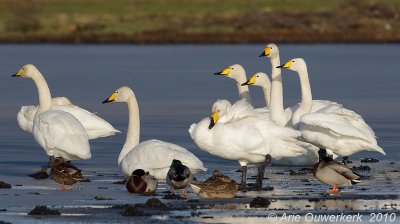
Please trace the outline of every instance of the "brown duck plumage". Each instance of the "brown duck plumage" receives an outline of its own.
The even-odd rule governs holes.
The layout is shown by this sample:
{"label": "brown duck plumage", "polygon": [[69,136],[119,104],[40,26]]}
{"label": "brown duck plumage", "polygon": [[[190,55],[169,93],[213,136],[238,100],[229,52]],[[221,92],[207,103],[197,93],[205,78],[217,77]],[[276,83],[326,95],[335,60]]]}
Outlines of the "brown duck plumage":
{"label": "brown duck plumage", "polygon": [[194,192],[198,194],[199,197],[209,199],[214,199],[231,198],[235,197],[238,190],[239,185],[235,181],[224,175],[219,171],[214,171],[212,176],[207,179],[203,182],[194,182],[190,184]]}
{"label": "brown duck plumage", "polygon": [[65,161],[61,158],[55,158],[53,163],[51,166],[50,174],[50,178],[56,182],[61,184],[61,188],[64,189],[64,185],[67,185],[66,189],[71,189],[73,184],[82,180],[83,180],[83,177],[81,173],[81,170],[76,167],[68,162]]}

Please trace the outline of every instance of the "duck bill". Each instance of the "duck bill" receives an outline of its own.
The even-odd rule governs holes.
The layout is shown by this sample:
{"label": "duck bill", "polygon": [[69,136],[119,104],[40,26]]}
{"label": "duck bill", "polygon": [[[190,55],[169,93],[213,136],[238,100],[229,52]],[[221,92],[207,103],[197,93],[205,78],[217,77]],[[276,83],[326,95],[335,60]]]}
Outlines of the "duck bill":
{"label": "duck bill", "polygon": [[106,99],[107,100],[102,101],[102,104],[113,102],[115,101],[116,93],[113,93],[111,96]]}

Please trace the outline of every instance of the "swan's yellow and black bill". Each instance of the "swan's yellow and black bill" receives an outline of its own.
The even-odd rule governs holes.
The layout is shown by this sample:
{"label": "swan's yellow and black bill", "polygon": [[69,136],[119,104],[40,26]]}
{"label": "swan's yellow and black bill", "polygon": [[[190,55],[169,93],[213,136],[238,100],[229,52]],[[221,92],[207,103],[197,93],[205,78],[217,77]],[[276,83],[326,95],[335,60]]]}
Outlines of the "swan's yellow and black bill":
{"label": "swan's yellow and black bill", "polygon": [[266,47],[268,48],[265,48],[263,52],[258,56],[260,57],[265,57],[270,55],[270,48]]}
{"label": "swan's yellow and black bill", "polygon": [[210,117],[210,122],[209,129],[212,129],[215,125],[218,119],[218,112],[214,112]]}
{"label": "swan's yellow and black bill", "polygon": [[226,68],[223,70],[219,72],[213,73],[216,75],[224,75],[222,76],[227,75],[230,73],[231,69],[232,68],[227,67],[229,68]]}
{"label": "swan's yellow and black bill", "polygon": [[286,62],[284,65],[277,66],[276,68],[290,68],[290,67],[293,62],[291,61]]}
{"label": "swan's yellow and black bill", "polygon": [[115,101],[116,94],[115,91],[112,95],[102,102],[102,104],[103,104]]}
{"label": "swan's yellow and black bill", "polygon": [[241,86],[249,85],[253,85],[255,82],[256,81],[256,77],[254,76],[252,76],[252,77],[245,82],[246,83],[241,84]]}
{"label": "swan's yellow and black bill", "polygon": [[24,70],[22,68],[15,74],[11,76],[13,77],[20,77],[23,73]]}

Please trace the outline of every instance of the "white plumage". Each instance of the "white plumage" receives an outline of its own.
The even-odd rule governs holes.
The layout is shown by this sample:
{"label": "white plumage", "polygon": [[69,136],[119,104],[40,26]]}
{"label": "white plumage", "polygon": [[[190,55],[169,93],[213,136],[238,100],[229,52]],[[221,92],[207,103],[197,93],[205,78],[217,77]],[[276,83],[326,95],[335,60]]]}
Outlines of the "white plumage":
{"label": "white plumage", "polygon": [[53,111],[44,112],[37,115],[34,120],[32,133],[35,139],[42,147],[46,152],[48,156],[61,157],[65,160],[71,160],[90,159],[91,157],[90,149],[87,136],[85,130],[80,122],[73,116],[67,112],[52,110]]}
{"label": "white plumage", "polygon": [[[119,132],[110,124],[106,121],[95,114],[88,111],[78,106],[74,105],[65,97],[57,97],[52,99],[52,110],[58,110],[70,113],[72,115],[82,124],[86,131],[89,139],[94,139],[107,136],[114,135]],[[22,106],[17,116],[17,120],[19,125],[23,130],[32,133],[32,126],[34,117],[39,107],[32,105],[28,106]]]}
{"label": "white plumage", "polygon": [[43,76],[34,65],[29,64],[22,67],[15,76],[20,77],[30,78],[34,81],[39,93],[39,107],[34,110],[28,110],[33,108],[31,107],[23,107],[21,114],[30,117],[33,115],[33,123],[31,128],[29,123],[23,127],[31,131],[35,139],[42,147],[48,156],[61,157],[65,160],[72,160],[87,159],[91,158],[90,148],[88,141],[88,137],[84,128],[80,122],[73,116],[69,113],[62,111],[52,110],[51,94],[47,84]]}
{"label": "white plumage", "polygon": [[306,62],[301,58],[295,58],[280,66],[297,72],[300,78],[302,94],[302,101],[300,105],[293,114],[292,124],[302,133],[302,137],[307,141],[321,148],[326,149],[328,148],[338,155],[345,157],[364,150],[371,151],[376,151],[385,154],[384,150],[377,145],[376,137],[373,131],[360,115],[336,103],[331,103],[327,106],[320,109],[314,112],[311,111],[313,105],[311,89],[308,74]]}
{"label": "white plumage", "polygon": [[184,148],[175,144],[153,139],[142,142],[132,149],[121,161],[120,166],[124,176],[130,176],[135,169],[142,169],[152,174],[156,179],[165,181],[166,176],[171,164],[172,160],[175,159],[179,160],[185,165],[189,167],[192,173],[198,173],[206,170],[204,167],[202,162],[193,154]]}
{"label": "white plumage", "polygon": [[124,176],[126,177],[130,176],[135,169],[142,169],[148,172],[156,178],[164,181],[173,159],[179,160],[190,169],[193,174],[207,170],[196,156],[184,148],[175,144],[170,143],[157,140],[149,140],[139,143],[140,127],[139,109],[134,92],[128,87],[122,87],[117,90],[106,100],[102,103],[113,102],[126,102],[129,110],[129,120],[126,141],[119,155],[118,162]]}
{"label": "white plumage", "polygon": [[220,157],[231,160],[237,160],[243,167],[249,163],[260,163],[264,161],[267,154],[271,155],[273,159],[281,159],[286,157],[297,156],[307,153],[307,147],[310,145],[296,139],[300,136],[300,132],[289,128],[279,126],[270,120],[268,116],[263,116],[254,110],[252,106],[243,100],[237,102],[231,106],[229,102],[225,100],[220,100],[213,104],[213,112],[218,111],[219,117],[218,121],[213,128],[209,129],[210,119],[206,118],[202,119],[199,123],[191,125],[189,132],[195,143],[203,150]]}

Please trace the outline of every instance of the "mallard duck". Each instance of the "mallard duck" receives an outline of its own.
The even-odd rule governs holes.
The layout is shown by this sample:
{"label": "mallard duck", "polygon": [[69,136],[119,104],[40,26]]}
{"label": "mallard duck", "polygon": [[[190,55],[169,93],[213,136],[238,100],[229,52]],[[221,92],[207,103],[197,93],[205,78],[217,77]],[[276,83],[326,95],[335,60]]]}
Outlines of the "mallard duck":
{"label": "mallard duck", "polygon": [[185,189],[192,181],[193,180],[193,176],[190,170],[187,166],[183,165],[180,160],[176,160],[174,159],[167,174],[166,179],[167,183],[173,188],[174,192],[174,194],[176,189],[183,189],[183,194],[186,198],[187,193]]}
{"label": "mallard duck", "polygon": [[126,183],[126,187],[129,192],[131,193],[135,193],[147,195],[153,195],[157,189],[158,183],[157,179],[153,176],[148,173],[150,172],[146,172],[142,169],[136,169],[128,179]]}
{"label": "mallard duck", "polygon": [[314,166],[312,171],[315,177],[322,182],[333,186],[333,189],[327,193],[339,193],[339,186],[350,186],[361,182],[360,176],[351,171],[347,166],[336,161],[335,161],[330,157],[326,156],[326,150],[320,150],[319,152],[321,160],[316,164]]}
{"label": "mallard duck", "polygon": [[219,171],[215,169],[212,176],[207,179],[203,182],[194,182],[190,184],[190,185],[193,190],[199,197],[209,199],[213,199],[234,198],[238,190],[239,186],[235,181],[224,175]]}
{"label": "mallard duck", "polygon": [[50,176],[50,178],[56,182],[61,184],[61,189],[71,190],[72,189],[72,185],[79,181],[83,180],[83,177],[80,169],[68,162],[64,161],[64,159],[60,157],[56,157],[51,165]]}

